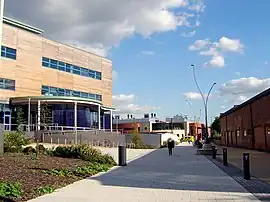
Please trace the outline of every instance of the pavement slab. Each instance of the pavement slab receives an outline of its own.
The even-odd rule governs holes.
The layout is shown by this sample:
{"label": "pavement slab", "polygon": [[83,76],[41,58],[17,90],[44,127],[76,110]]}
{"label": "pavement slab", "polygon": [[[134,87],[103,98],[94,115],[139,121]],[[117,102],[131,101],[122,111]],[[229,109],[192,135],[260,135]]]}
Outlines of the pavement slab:
{"label": "pavement slab", "polygon": [[185,144],[175,147],[173,156],[168,156],[168,152],[166,148],[162,149],[149,151],[135,155],[136,151],[132,151],[136,159],[132,161],[125,167],[114,167],[111,171],[94,176],[77,182],[59,190],[51,194],[45,195],[30,201],[33,202],[69,202],[73,201],[80,202],[106,202],[174,202],[183,201],[187,202],[204,201],[226,201],[230,202],[235,201],[241,202],[248,201],[260,201],[243,187],[204,156],[196,155],[196,148]]}

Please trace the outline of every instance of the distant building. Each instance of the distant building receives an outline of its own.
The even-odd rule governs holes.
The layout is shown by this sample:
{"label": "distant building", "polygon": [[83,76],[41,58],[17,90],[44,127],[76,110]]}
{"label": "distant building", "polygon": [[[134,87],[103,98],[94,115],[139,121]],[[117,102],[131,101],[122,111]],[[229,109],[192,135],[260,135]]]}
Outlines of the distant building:
{"label": "distant building", "polygon": [[177,115],[171,118],[166,118],[165,122],[160,120],[155,116],[155,114],[150,113],[152,114],[145,114],[143,118],[135,118],[131,115],[128,115],[126,119],[122,119],[116,115],[113,121],[113,129],[121,131],[124,133],[129,133],[133,131],[136,131],[142,133],[172,133],[180,138],[188,136],[195,136],[200,133],[201,133],[203,126],[202,124],[198,123],[196,123],[196,130],[195,132],[194,126],[195,122],[188,121],[186,117],[179,115]]}
{"label": "distant building", "polygon": [[248,148],[253,149],[266,151],[270,151],[270,88],[252,98],[245,102],[232,108],[224,113],[220,114],[221,133],[222,137],[221,139],[221,143],[228,146]]}

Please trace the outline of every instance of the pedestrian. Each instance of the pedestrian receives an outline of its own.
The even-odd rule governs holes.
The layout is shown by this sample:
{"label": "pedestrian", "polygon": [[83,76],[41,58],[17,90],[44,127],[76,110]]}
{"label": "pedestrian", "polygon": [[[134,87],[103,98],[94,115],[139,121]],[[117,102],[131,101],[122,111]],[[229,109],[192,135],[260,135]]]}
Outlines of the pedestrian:
{"label": "pedestrian", "polygon": [[175,143],[173,139],[171,138],[168,139],[168,144],[169,156],[172,156],[174,145],[175,147]]}

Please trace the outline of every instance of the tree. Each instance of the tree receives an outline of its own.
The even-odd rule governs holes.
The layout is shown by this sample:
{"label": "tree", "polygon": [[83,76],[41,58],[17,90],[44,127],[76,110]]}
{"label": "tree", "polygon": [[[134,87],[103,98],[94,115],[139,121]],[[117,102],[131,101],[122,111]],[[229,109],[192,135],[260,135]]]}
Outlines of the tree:
{"label": "tree", "polygon": [[17,110],[16,119],[17,125],[17,129],[18,131],[22,131],[22,128],[20,126],[25,123],[24,114],[23,110],[21,106],[20,106],[15,110]]}
{"label": "tree", "polygon": [[221,131],[220,126],[220,121],[219,117],[216,117],[212,124],[211,123],[211,127],[213,130],[214,131],[219,134],[220,134]]}
{"label": "tree", "polygon": [[50,123],[51,114],[51,110],[50,110],[47,102],[45,102],[45,103],[41,105],[41,109],[40,114],[41,112],[41,117],[40,117],[41,119],[41,123],[44,124],[46,130],[47,125]]}

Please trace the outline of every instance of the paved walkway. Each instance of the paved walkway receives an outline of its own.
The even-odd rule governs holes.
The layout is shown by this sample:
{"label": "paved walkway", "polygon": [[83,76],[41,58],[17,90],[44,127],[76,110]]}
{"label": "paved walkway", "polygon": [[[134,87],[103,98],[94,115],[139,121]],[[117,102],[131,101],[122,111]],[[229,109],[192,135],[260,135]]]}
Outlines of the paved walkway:
{"label": "paved walkway", "polygon": [[207,159],[203,156],[196,156],[194,147],[182,145],[174,149],[174,156],[168,156],[166,148],[154,151],[132,162],[126,167],[120,168],[116,168],[105,174],[80,181],[59,190],[54,193],[40,197],[31,202],[70,202],[74,201],[79,202],[142,202],[175,202],[182,201],[186,202],[209,201],[236,201],[240,202],[249,201],[257,201],[253,195],[249,193],[241,186]]}
{"label": "paved walkway", "polygon": [[[243,154],[244,152],[250,153],[250,164],[251,174],[256,177],[261,179],[266,182],[270,184],[270,153],[262,152],[254,150],[251,150],[239,148],[227,147],[228,149],[228,162],[233,165],[241,169],[243,168],[242,164]],[[222,159],[222,155],[218,157]],[[221,152],[222,154],[222,149]]]}

